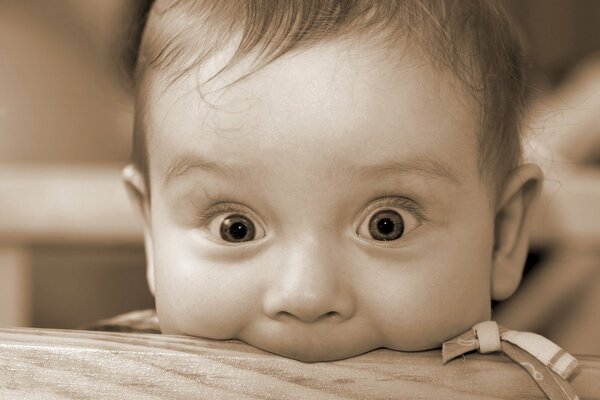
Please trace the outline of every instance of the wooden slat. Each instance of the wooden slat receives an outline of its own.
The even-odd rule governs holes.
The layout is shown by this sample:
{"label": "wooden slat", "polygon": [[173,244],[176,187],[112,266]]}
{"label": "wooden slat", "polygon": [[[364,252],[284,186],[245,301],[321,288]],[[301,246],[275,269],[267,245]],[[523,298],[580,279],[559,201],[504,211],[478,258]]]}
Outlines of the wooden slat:
{"label": "wooden slat", "polygon": [[[16,397],[61,399],[68,398],[158,398],[181,399],[197,398],[232,399],[246,398],[259,399],[340,399],[426,398],[449,399],[545,398],[522,368],[501,355],[485,355],[473,354],[442,366],[439,350],[416,353],[404,353],[386,350],[379,350],[342,361],[308,364],[266,353],[237,341],[214,341],[177,336],[31,329],[0,329],[0,399]],[[580,357],[580,369],[571,382],[582,399],[600,399],[600,357]]]}
{"label": "wooden slat", "polygon": [[64,243],[75,242],[141,243],[141,228],[128,201],[121,179],[120,165],[76,166],[26,165],[0,165],[0,242],[26,243],[37,242]]}
{"label": "wooden slat", "polygon": [[0,242],[0,327],[19,326],[30,326],[31,320],[31,281],[30,277],[31,273],[29,258],[27,253],[27,249],[17,246],[3,246]]}

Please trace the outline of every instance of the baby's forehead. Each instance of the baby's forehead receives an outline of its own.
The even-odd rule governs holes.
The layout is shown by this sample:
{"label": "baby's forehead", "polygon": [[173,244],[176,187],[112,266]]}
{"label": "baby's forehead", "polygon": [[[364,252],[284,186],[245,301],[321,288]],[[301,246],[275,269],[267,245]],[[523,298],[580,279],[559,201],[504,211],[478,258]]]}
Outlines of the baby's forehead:
{"label": "baby's forehead", "polygon": [[[410,160],[401,167],[414,170],[414,165],[419,165],[430,171],[449,171],[453,169],[444,165],[453,157],[466,162],[454,172],[445,175],[457,175],[472,167],[476,145],[475,132],[476,121],[470,108],[458,101],[457,90],[447,79],[443,79],[431,65],[406,61],[382,62],[380,55],[365,46],[363,51],[357,44],[350,50],[335,43],[327,43],[284,56],[225,88],[211,91],[205,87],[198,91],[193,73],[175,85],[157,85],[149,98],[151,102],[146,105],[151,146],[149,152],[154,165],[162,167],[158,175],[162,176],[181,154],[194,153],[203,165],[226,165],[256,169],[271,173],[295,165],[299,175],[289,181],[305,180],[308,175],[323,176],[324,171],[339,172],[359,166],[365,167]],[[218,84],[226,83],[224,74]],[[236,169],[224,167],[224,172]],[[445,151],[451,147],[455,152]],[[152,80],[152,71],[147,77]]]}
{"label": "baby's forehead", "polygon": [[[470,109],[470,121],[477,119],[480,148],[480,167],[489,182],[496,179],[495,174],[499,170],[500,178],[518,162],[520,151],[518,132],[523,82],[520,50],[504,15],[495,3],[482,1],[449,3],[412,0],[397,2],[374,2],[367,0],[339,3],[340,7],[328,9],[316,6],[313,2],[290,3],[286,2],[271,2],[267,5],[251,0],[238,3],[177,0],[158,0],[152,8],[141,44],[137,67],[138,101],[133,159],[145,171],[150,152],[146,143],[147,130],[158,136],[156,113],[147,111],[170,98],[154,88],[178,88],[177,98],[195,91],[207,100],[207,94],[224,101],[226,91],[213,91],[206,83],[215,83],[215,88],[232,81],[225,78],[227,73],[260,72],[277,60],[313,49],[319,45],[353,39],[359,44],[371,43],[369,58],[378,52],[382,61],[406,63],[410,59],[414,65],[422,64],[434,67],[424,81],[454,85],[455,92],[447,94]],[[239,105],[228,112],[239,117],[222,117],[226,133],[242,123]],[[214,117],[218,112],[227,113],[225,106],[217,102],[212,111]],[[193,85],[181,84],[180,78],[194,76]],[[286,111],[272,110],[271,115],[286,117]],[[362,62],[368,53],[357,55],[353,62]],[[289,95],[279,105],[291,103],[294,96]],[[367,86],[364,93],[372,95],[376,88]],[[265,97],[255,96],[255,103],[265,102]],[[330,118],[328,126],[337,126],[337,120]],[[437,117],[432,109],[427,119]],[[380,74],[379,68],[374,68],[371,74]],[[306,93],[315,89],[306,85]],[[403,50],[398,58],[397,49]],[[463,118],[457,114],[455,121]]]}
{"label": "baby's forehead", "polygon": [[[274,23],[260,19],[268,10],[260,9],[251,17],[240,11],[236,27],[228,26],[235,11],[222,7],[193,6],[193,2],[160,1],[154,7],[149,19],[141,52],[145,62],[141,63],[138,87],[152,86],[155,99],[147,99],[148,91],[139,96],[141,102],[163,101],[165,97],[162,91],[176,87],[179,97],[197,92],[204,104],[209,106],[212,117],[223,114],[220,122],[228,129],[238,123],[245,114],[268,102],[258,86],[277,85],[290,91],[281,100],[284,105],[304,96],[314,95],[312,105],[326,108],[331,104],[341,104],[348,99],[354,99],[349,108],[359,109],[359,103],[365,108],[375,107],[375,103],[361,104],[362,99],[385,99],[385,91],[393,88],[396,78],[416,68],[421,70],[421,79],[429,84],[451,86],[465,107],[474,107],[477,102],[472,92],[450,68],[439,60],[443,53],[425,49],[419,40],[420,34],[407,35],[411,27],[398,28],[400,21],[378,15],[379,25],[368,21],[356,9],[349,18],[356,22],[337,22],[335,24],[362,27],[357,31],[321,31],[313,26],[312,40],[293,38],[295,26],[281,33],[271,26],[263,27],[274,36],[258,36],[252,41],[253,29],[262,23]],[[436,97],[440,89],[422,84],[420,91]],[[361,91],[369,96],[349,96],[344,92],[348,90]],[[338,96],[331,96],[326,103],[319,95],[334,94]],[[380,7],[367,3],[364,12],[372,6],[375,11]],[[282,13],[291,13],[287,6],[282,6]],[[299,91],[295,84],[299,81],[304,82]],[[245,19],[245,25],[242,31],[239,22]],[[286,68],[272,68],[283,64]],[[273,109],[272,114],[277,116],[277,110]],[[373,96],[380,91],[383,96]]]}
{"label": "baby's forehead", "polygon": [[[382,124],[393,124],[405,114],[409,114],[419,108],[429,109],[432,114],[442,114],[449,108],[458,106],[474,120],[470,95],[450,71],[440,71],[428,61],[399,46],[392,52],[383,53],[368,43],[352,40],[322,42],[301,51],[290,52],[257,70],[253,70],[253,57],[244,58],[231,68],[207,80],[212,71],[220,71],[230,55],[228,49],[216,53],[202,65],[191,69],[175,84],[171,84],[162,70],[148,70],[145,77],[149,90],[139,99],[155,112],[149,113],[152,125],[165,117],[156,109],[172,113],[174,103],[181,103],[198,110],[204,119],[196,122],[205,127],[223,131],[256,129],[252,125],[258,117],[268,123],[281,122],[301,116],[297,124],[319,121],[320,126],[346,131],[362,124],[372,124],[375,117]],[[405,104],[396,104],[398,94],[407,94],[413,97]]]}

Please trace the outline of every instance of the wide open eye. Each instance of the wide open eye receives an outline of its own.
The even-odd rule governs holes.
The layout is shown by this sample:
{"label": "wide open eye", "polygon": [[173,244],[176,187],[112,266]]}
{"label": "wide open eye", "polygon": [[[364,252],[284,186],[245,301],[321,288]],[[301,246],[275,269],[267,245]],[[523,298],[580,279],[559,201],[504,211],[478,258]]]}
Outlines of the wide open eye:
{"label": "wide open eye", "polygon": [[249,219],[242,215],[236,215],[234,214],[222,220],[220,227],[220,237],[227,242],[244,242],[253,240],[255,237],[256,231],[254,223]]}
{"label": "wide open eye", "polygon": [[398,240],[416,228],[422,223],[414,204],[407,203],[411,201],[404,199],[393,199],[392,203],[401,203],[397,206],[391,207],[387,204],[383,204],[372,211],[363,220],[357,230],[358,236],[378,241],[394,241]]}
{"label": "wide open eye", "polygon": [[214,241],[222,243],[224,242],[233,244],[247,242],[260,239],[265,236],[265,232],[260,223],[256,222],[256,218],[251,217],[251,211],[246,212],[245,207],[223,203],[219,203],[203,213],[201,217],[201,224],[205,226]]}
{"label": "wide open eye", "polygon": [[375,240],[386,241],[399,239],[403,234],[404,230],[404,221],[401,215],[395,211],[391,210],[384,210],[376,212],[369,220],[368,225],[369,235]]}

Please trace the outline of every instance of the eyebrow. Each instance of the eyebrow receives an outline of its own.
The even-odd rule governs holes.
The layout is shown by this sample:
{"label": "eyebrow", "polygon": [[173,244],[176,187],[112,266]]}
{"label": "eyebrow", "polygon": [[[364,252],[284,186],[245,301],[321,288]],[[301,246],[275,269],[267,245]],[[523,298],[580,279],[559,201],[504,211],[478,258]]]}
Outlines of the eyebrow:
{"label": "eyebrow", "polygon": [[428,178],[445,180],[457,185],[460,183],[457,173],[450,167],[446,164],[437,160],[426,157],[421,158],[404,160],[369,166],[359,171],[359,174],[365,177],[376,177],[396,173],[409,173],[418,174]]}
{"label": "eyebrow", "polygon": [[184,154],[178,156],[169,162],[168,166],[164,175],[163,183],[166,185],[172,180],[177,177],[185,174],[191,170],[198,169],[205,171],[213,172],[224,175],[231,172],[232,168],[227,167],[223,165],[219,165],[214,162],[203,159],[195,155],[189,154]]}
{"label": "eyebrow", "polygon": [[[370,178],[379,177],[390,174],[405,174],[409,173],[422,175],[427,178],[440,179],[448,181],[454,184],[459,184],[458,174],[446,164],[434,159],[423,157],[425,158],[411,159],[359,167],[355,167],[355,173],[363,178]],[[185,174],[194,169],[199,169],[206,172],[212,172],[220,175],[227,176],[238,175],[236,176],[247,177],[251,170],[220,164],[206,160],[194,154],[183,154],[173,159],[169,164],[164,175],[164,185],[168,184],[172,179]]]}

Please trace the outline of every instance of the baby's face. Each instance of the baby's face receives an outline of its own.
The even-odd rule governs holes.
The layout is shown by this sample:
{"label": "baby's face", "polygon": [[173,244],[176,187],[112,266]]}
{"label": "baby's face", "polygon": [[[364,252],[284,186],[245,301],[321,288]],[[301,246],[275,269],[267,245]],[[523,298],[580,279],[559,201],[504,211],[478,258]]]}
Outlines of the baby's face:
{"label": "baby's face", "polygon": [[402,350],[426,350],[490,317],[490,283],[494,216],[488,190],[478,175],[477,119],[465,93],[450,75],[442,75],[428,64],[400,54],[395,63],[355,43],[351,46],[326,44],[285,56],[225,90],[197,92],[197,74],[192,72],[174,86],[161,85],[160,72],[147,73],[143,96],[148,131],[151,187],[150,226],[157,308],[163,332],[219,339],[238,338],[258,348],[305,361],[330,360],[356,355],[380,347]]}

